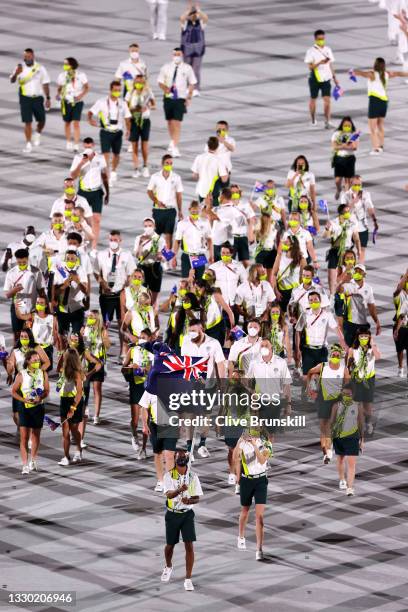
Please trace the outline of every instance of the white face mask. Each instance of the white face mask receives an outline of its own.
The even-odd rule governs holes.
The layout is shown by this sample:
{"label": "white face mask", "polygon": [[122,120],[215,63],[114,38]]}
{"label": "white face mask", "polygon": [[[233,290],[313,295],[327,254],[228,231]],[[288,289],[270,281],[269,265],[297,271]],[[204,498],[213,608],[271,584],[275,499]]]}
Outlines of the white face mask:
{"label": "white face mask", "polygon": [[199,333],[196,331],[189,331],[188,333],[188,337],[192,340],[194,340],[198,338],[199,337]]}
{"label": "white face mask", "polygon": [[182,57],[180,56],[173,56],[173,60],[175,64],[180,64],[182,61]]}
{"label": "white face mask", "polygon": [[149,236],[150,236],[155,232],[154,227],[150,226],[145,226],[144,229],[144,233]]}
{"label": "white face mask", "polygon": [[109,245],[110,249],[114,251],[118,249],[119,247],[119,243],[111,240],[109,243]]}
{"label": "white face mask", "polygon": [[139,52],[134,51],[136,52],[132,52],[130,53],[130,57],[132,60],[136,60],[139,59]]}
{"label": "white face mask", "polygon": [[25,241],[31,244],[35,239],[35,235],[33,234],[26,234],[25,237]]}
{"label": "white face mask", "polygon": [[263,357],[267,357],[268,356],[270,352],[268,348],[266,347],[262,347],[260,351],[260,352]]}
{"label": "white face mask", "polygon": [[253,327],[249,327],[251,328],[248,328],[248,335],[252,337],[254,337],[258,335],[258,329]]}

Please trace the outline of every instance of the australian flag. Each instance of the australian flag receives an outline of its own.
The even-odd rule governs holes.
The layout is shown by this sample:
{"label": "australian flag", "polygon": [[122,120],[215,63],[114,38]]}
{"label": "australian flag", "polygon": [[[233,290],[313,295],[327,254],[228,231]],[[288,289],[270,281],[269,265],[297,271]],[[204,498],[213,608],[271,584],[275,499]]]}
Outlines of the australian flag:
{"label": "australian flag", "polygon": [[261,193],[265,191],[266,187],[266,185],[265,185],[259,181],[255,181],[255,183],[253,189],[254,193]]}

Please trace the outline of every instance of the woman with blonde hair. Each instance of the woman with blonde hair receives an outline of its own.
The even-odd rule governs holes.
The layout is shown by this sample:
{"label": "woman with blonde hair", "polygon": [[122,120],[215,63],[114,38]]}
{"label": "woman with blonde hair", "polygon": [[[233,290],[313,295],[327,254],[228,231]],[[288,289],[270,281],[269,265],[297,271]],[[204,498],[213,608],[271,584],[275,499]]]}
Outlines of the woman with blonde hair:
{"label": "woman with blonde hair", "polygon": [[255,256],[255,262],[264,266],[267,271],[267,279],[271,283],[272,271],[276,257],[277,251],[276,245],[278,233],[278,225],[269,212],[262,212],[258,226],[255,231],[255,239],[256,243]]}
{"label": "woman with blonde hair", "polygon": [[277,299],[283,312],[286,312],[287,308],[292,292],[295,287],[299,286],[303,268],[305,267],[306,261],[302,256],[299,242],[295,236],[288,236],[281,242],[281,248],[277,254],[272,273],[272,285]]}
{"label": "woman with blonde hair", "polygon": [[71,437],[74,439],[77,449],[71,463],[77,463],[82,460],[81,439],[81,435],[78,428],[83,418],[83,393],[85,376],[78,351],[74,348],[68,348],[64,353],[61,373],[57,385],[60,397],[60,415],[62,430],[64,457],[59,461],[59,465],[64,466],[70,465],[71,461],[69,452]]}
{"label": "woman with blonde hair", "polygon": [[[103,364],[106,362],[107,350],[111,345],[107,329],[104,325],[101,313],[97,310],[91,310],[88,314],[86,321],[86,325],[81,329],[81,334],[86,350],[96,359]],[[91,382],[93,384],[95,408],[93,423],[95,425],[100,424],[100,413],[102,401],[102,386],[105,376],[105,369],[102,367],[96,371],[88,378],[85,390],[85,395],[86,403],[88,403]],[[94,370],[94,365],[89,363],[88,368]]]}
{"label": "woman with blonde hair", "polygon": [[124,317],[121,328],[121,332],[126,340],[131,343],[137,343],[139,337],[143,329],[149,329],[152,334],[155,334],[159,328],[158,318],[152,305],[152,300],[149,293],[141,293],[138,298],[133,310],[129,310]]}

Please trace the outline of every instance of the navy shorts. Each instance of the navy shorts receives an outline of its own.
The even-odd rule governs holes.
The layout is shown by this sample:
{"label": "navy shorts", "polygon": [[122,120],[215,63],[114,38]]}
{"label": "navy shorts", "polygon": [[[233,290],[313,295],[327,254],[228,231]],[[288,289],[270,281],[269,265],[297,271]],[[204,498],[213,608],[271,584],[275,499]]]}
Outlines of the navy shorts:
{"label": "navy shorts", "polygon": [[180,541],[180,533],[184,542],[192,542],[196,541],[195,525],[194,520],[195,515],[193,510],[187,510],[183,512],[173,512],[168,509],[165,516],[166,538],[166,544],[171,546],[175,545]]}
{"label": "navy shorts", "polygon": [[150,119],[144,119],[141,125],[137,123],[132,119],[131,122],[131,127],[129,141],[132,142],[136,142],[140,139],[143,143],[149,140],[150,131],[151,125]]}
{"label": "navy shorts", "polygon": [[255,504],[266,504],[268,480],[266,476],[262,476],[258,478],[248,478],[241,474],[240,485],[240,502],[242,507],[248,507],[252,505],[252,501],[254,500]]}
{"label": "navy shorts", "polygon": [[43,426],[44,417],[45,413],[45,408],[44,404],[40,404],[36,406],[30,408],[26,408],[22,402],[19,407],[19,423],[21,427],[25,427],[35,429],[41,429]]}
{"label": "navy shorts", "polygon": [[20,94],[19,97],[21,114],[21,118],[23,123],[32,123],[34,117],[38,123],[45,123],[46,119],[44,104],[44,100],[43,96],[37,96],[33,97],[27,96]]}
{"label": "navy shorts", "polygon": [[63,121],[69,123],[73,121],[80,121],[84,104],[82,100],[73,104],[66,101],[62,108],[62,113]]}
{"label": "navy shorts", "polygon": [[119,155],[121,151],[122,145],[123,133],[121,129],[115,132],[111,132],[107,130],[102,129],[100,132],[101,153],[109,153],[111,152],[115,155]]}
{"label": "navy shorts", "polygon": [[311,72],[309,79],[310,98],[316,99],[321,91],[322,97],[330,97],[331,93],[331,80],[319,82],[316,78],[313,72]]}

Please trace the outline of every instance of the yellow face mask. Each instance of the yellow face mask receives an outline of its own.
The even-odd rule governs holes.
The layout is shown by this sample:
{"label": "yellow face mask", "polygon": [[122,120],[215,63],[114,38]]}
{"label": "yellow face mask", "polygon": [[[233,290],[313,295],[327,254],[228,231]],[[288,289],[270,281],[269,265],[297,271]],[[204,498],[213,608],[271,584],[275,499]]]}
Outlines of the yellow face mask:
{"label": "yellow face mask", "polygon": [[68,218],[72,217],[72,211],[70,210],[66,210],[64,211],[64,215],[67,219]]}
{"label": "yellow face mask", "polygon": [[141,286],[142,282],[142,280],[140,279],[132,279],[131,283],[135,286]]}
{"label": "yellow face mask", "polygon": [[36,311],[39,312],[44,312],[46,308],[46,306],[42,304],[36,304]]}
{"label": "yellow face mask", "polygon": [[75,193],[75,188],[71,187],[68,187],[64,189],[64,193],[67,195],[74,195]]}
{"label": "yellow face mask", "polygon": [[282,251],[286,252],[290,250],[290,246],[286,244],[282,244]]}
{"label": "yellow face mask", "polygon": [[111,91],[111,96],[115,98],[119,98],[121,96],[121,92],[119,91]]}
{"label": "yellow face mask", "polygon": [[231,196],[231,199],[234,200],[239,200],[240,198],[240,194],[237,192],[233,192]]}
{"label": "yellow face mask", "polygon": [[192,305],[190,302],[183,302],[183,308],[186,310],[191,309]]}
{"label": "yellow face mask", "polygon": [[224,263],[230,263],[232,261],[232,257],[231,256],[223,255],[222,254],[221,259]]}
{"label": "yellow face mask", "polygon": [[314,302],[310,303],[310,306],[312,310],[316,310],[320,308],[321,304],[320,302]]}

